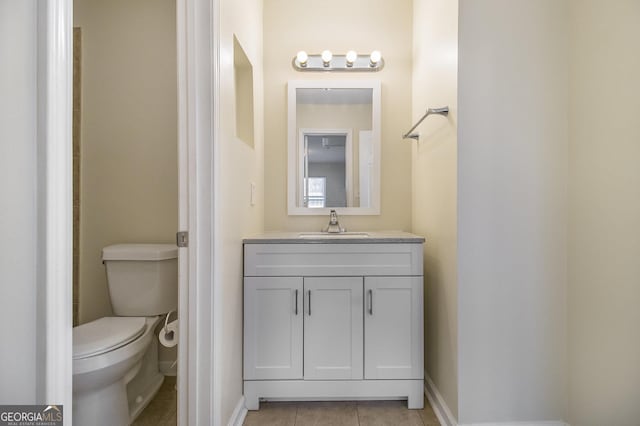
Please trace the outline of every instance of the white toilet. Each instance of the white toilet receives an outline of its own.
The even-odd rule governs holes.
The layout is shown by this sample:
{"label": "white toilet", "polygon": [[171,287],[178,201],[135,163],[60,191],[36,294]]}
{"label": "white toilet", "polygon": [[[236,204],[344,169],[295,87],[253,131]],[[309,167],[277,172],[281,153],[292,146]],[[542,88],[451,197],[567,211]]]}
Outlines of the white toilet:
{"label": "white toilet", "polygon": [[158,344],[154,331],[164,314],[177,308],[178,296],[177,246],[169,244],[119,244],[103,248],[102,256],[107,274],[107,279],[114,317],[105,317],[73,328],[73,422],[79,425],[114,426],[129,425],[151,400],[165,379],[158,369]]}

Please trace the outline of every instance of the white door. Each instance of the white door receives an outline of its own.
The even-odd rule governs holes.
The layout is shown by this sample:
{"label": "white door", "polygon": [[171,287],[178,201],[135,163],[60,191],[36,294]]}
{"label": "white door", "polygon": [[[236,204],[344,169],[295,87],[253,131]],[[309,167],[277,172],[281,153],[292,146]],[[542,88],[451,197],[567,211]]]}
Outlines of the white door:
{"label": "white door", "polygon": [[305,314],[304,327],[304,379],[330,380],[335,379],[363,379],[363,277],[304,277]]}
{"label": "white door", "polygon": [[423,277],[365,277],[365,322],[365,379],[423,379],[423,364]]}
{"label": "white door", "polygon": [[285,379],[302,379],[303,320],[302,301],[303,279],[299,277],[246,277],[244,283],[244,380]]}

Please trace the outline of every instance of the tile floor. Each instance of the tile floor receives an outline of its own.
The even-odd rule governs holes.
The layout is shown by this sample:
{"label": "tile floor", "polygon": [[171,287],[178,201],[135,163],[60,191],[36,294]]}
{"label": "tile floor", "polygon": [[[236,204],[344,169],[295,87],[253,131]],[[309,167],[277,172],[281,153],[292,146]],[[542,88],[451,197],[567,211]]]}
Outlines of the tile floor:
{"label": "tile floor", "polygon": [[167,376],[164,381],[157,394],[132,425],[133,426],[177,426],[177,394],[175,389],[176,377]]}
{"label": "tile floor", "polygon": [[326,402],[275,402],[261,403],[259,411],[249,411],[244,422],[244,426],[297,426],[301,425],[332,426],[434,426],[440,425],[429,403],[425,399],[425,408],[421,410],[407,410],[406,401],[368,401]]}
{"label": "tile floor", "polygon": [[[308,402],[262,402],[259,411],[249,411],[244,422],[244,426],[409,426],[440,426],[439,422],[426,398],[423,410],[407,410],[405,401],[372,401]],[[176,377],[167,377],[156,396],[131,426],[175,426],[177,422],[177,398],[175,389]]]}

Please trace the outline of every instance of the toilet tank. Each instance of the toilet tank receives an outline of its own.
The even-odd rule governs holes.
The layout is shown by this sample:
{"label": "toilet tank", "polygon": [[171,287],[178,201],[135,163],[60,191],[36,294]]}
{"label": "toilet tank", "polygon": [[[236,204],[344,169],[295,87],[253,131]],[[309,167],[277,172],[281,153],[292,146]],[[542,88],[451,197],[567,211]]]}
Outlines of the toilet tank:
{"label": "toilet tank", "polygon": [[105,247],[102,252],[102,258],[106,268],[108,286],[114,314],[118,316],[150,316],[163,314],[177,309],[178,299],[178,269],[177,265],[178,249],[174,244],[118,244]]}

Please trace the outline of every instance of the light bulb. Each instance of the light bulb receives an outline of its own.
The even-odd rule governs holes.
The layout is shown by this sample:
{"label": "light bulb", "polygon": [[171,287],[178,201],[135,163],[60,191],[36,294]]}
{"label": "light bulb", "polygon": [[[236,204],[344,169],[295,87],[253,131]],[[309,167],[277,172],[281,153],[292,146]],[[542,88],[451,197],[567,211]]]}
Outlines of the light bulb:
{"label": "light bulb", "polygon": [[321,55],[321,56],[324,66],[329,66],[329,64],[332,58],[332,52],[328,50],[324,50]]}
{"label": "light bulb", "polygon": [[346,53],[346,58],[347,66],[349,67],[353,66],[353,64],[356,60],[358,55],[357,54],[355,51],[351,50]]}
{"label": "light bulb", "polygon": [[371,66],[375,66],[381,60],[382,56],[381,57],[381,52],[377,50],[375,50],[371,52],[370,59],[370,64]]}
{"label": "light bulb", "polygon": [[296,56],[296,58],[300,66],[304,67],[307,65],[308,57],[307,53],[304,51],[299,51]]}

